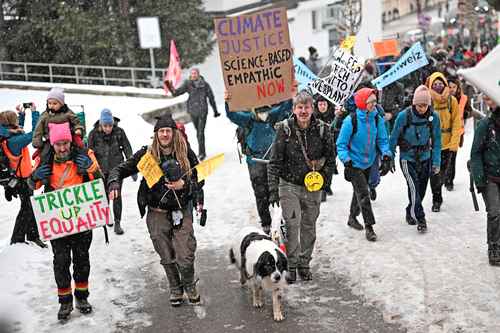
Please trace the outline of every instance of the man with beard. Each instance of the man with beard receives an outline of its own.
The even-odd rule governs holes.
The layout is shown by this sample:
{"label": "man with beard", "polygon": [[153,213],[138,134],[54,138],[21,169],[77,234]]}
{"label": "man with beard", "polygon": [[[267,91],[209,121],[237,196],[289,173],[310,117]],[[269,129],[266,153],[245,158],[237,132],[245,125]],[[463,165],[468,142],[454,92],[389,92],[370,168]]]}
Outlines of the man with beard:
{"label": "man with beard", "polygon": [[443,74],[439,72],[434,72],[427,80],[426,86],[430,89],[432,100],[433,110],[439,114],[441,127],[441,165],[440,172],[431,176],[431,184],[433,199],[432,212],[439,212],[443,201],[442,192],[442,186],[445,180],[451,171],[452,155],[458,151],[461,132],[461,122],[458,103],[455,97],[451,95],[447,80]]}
{"label": "man with beard", "polygon": [[206,159],[205,136],[204,132],[208,113],[208,108],[207,99],[211,106],[215,117],[221,116],[217,109],[217,108],[212,90],[210,86],[200,74],[198,68],[193,68],[190,72],[189,80],[184,81],[182,85],[177,89],[174,88],[171,81],[166,81],[167,88],[172,92],[173,96],[179,96],[187,92],[189,95],[187,102],[187,111],[191,117],[191,119],[196,130],[198,143],[198,156],[200,160]]}
{"label": "man with beard", "polygon": [[[334,144],[331,138],[331,134],[325,123],[313,116],[313,99],[307,92],[301,92],[293,99],[293,117],[277,124],[276,137],[273,144],[268,170],[270,195],[270,204],[281,204],[283,217],[285,221],[288,236],[286,245],[289,265],[288,274],[286,278],[289,283],[295,283],[297,271],[302,280],[311,280],[310,263],[316,237],[316,223],[320,210],[321,191],[324,184],[329,184],[331,175],[335,164]],[[314,182],[308,183],[308,179]]]}
{"label": "man with beard", "polygon": [[487,216],[487,236],[489,264],[495,266],[500,266],[500,140],[498,134],[500,131],[500,108],[489,96],[484,96],[484,100],[491,111],[490,115],[479,122],[474,133],[474,138],[471,151],[471,170],[478,193],[482,194],[486,206]]}

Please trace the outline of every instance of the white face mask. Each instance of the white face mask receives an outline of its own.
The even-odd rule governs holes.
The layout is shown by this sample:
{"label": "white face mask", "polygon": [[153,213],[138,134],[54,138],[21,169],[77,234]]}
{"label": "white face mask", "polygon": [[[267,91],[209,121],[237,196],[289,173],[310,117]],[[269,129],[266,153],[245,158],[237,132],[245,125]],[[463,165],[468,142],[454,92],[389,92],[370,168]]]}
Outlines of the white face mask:
{"label": "white face mask", "polygon": [[263,112],[256,113],[257,118],[262,121],[265,122],[267,121],[269,114],[269,112],[267,111]]}

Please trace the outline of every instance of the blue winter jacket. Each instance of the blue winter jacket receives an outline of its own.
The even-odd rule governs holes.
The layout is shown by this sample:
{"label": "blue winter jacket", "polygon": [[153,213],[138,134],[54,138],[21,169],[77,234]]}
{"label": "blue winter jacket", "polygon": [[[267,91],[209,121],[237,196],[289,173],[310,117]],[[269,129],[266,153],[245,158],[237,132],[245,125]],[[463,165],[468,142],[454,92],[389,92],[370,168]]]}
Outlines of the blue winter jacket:
{"label": "blue winter jacket", "polygon": [[[353,128],[350,114],[344,119],[337,142],[337,150],[339,159],[344,163],[352,161],[354,167],[364,170],[372,166],[377,154],[377,147],[383,156],[392,156],[389,146],[388,136],[383,117],[380,117],[377,110],[370,112],[364,111],[356,108],[357,124],[357,131],[353,135]],[[379,117],[377,126],[375,117]]]}
{"label": "blue winter jacket", "polygon": [[[7,146],[13,155],[18,156],[21,154],[23,148],[29,145],[32,141],[33,131],[36,127],[40,115],[38,111],[32,111],[32,125],[30,133],[16,134],[12,134],[7,140]],[[25,114],[20,112],[18,116],[19,120],[19,126],[22,127],[24,126],[25,118]]]}
{"label": "blue winter jacket", "polygon": [[[428,124],[428,117],[420,117],[412,107],[409,107],[398,114],[390,138],[390,149],[394,156],[396,148],[399,144],[401,138],[412,147],[415,147],[408,150],[402,150],[400,145],[400,160],[406,160],[412,162],[416,162],[417,154],[420,161],[428,160],[431,156],[431,149],[420,149],[416,146],[425,146],[429,143],[430,135],[431,135]],[[433,110],[431,111],[432,123],[432,129],[433,135],[432,149],[432,166],[436,167],[440,167],[441,161],[441,138],[440,119],[438,114]],[[403,128],[408,125],[406,130]]]}
{"label": "blue winter jacket", "polygon": [[258,121],[253,112],[246,112],[242,111],[234,112],[229,111],[228,103],[225,104],[226,114],[229,120],[240,127],[251,129],[246,139],[246,144],[251,152],[251,156],[246,155],[246,160],[248,164],[252,164],[257,163],[251,159],[254,158],[269,158],[269,153],[265,156],[264,156],[273,142],[276,134],[275,133],[274,124],[287,118],[290,116],[292,108],[292,100],[287,100],[270,109],[267,121],[266,122]]}

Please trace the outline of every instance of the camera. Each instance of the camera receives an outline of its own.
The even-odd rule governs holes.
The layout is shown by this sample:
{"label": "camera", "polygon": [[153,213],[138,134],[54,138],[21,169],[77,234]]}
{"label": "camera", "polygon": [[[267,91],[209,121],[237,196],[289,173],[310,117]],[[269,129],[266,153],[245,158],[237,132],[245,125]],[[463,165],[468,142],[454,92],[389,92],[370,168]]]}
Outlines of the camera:
{"label": "camera", "polygon": [[23,105],[23,110],[29,109],[32,110],[33,108],[33,103],[31,102],[27,102],[29,103],[25,103],[21,104]]}

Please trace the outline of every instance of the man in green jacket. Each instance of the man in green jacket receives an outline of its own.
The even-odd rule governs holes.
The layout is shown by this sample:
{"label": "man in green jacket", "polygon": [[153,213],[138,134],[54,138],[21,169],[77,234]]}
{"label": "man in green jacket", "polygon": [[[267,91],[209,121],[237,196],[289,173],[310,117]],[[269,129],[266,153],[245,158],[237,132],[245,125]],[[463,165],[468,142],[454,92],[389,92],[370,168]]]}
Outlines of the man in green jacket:
{"label": "man in green jacket", "polygon": [[484,100],[490,109],[491,114],[479,122],[476,128],[471,153],[471,169],[478,192],[482,194],[485,204],[487,212],[487,236],[489,264],[495,266],[500,266],[500,139],[496,133],[500,131],[500,107],[490,98],[485,96]]}

